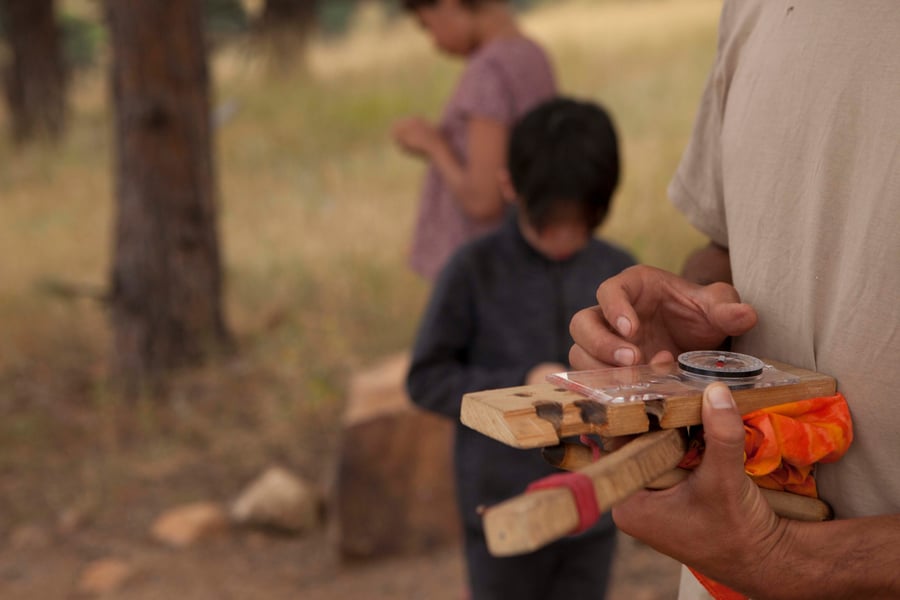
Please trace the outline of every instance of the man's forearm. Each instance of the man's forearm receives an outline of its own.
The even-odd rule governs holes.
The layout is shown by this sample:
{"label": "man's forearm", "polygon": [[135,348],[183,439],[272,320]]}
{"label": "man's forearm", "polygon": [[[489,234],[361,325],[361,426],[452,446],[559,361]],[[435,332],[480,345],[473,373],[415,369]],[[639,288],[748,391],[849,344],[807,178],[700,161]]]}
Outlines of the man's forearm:
{"label": "man's forearm", "polygon": [[900,598],[900,515],[883,516],[840,520],[821,523],[807,523],[796,521],[783,521],[783,533],[771,554],[758,557],[761,565],[750,578],[746,570],[737,576],[741,579],[729,583],[757,600],[774,599],[851,599]]}

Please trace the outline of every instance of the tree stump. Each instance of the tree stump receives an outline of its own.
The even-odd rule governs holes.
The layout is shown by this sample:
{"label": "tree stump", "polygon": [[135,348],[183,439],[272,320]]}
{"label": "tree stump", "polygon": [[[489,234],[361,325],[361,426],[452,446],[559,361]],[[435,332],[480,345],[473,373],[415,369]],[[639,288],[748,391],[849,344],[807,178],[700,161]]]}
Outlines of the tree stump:
{"label": "tree stump", "polygon": [[413,405],[405,390],[405,379],[410,357],[404,352],[352,377],[344,420],[335,487],[336,522],[340,555],[344,560],[361,559],[415,553],[458,542],[461,528],[455,497],[455,488],[452,475],[452,445],[454,424],[447,419],[426,412]]}

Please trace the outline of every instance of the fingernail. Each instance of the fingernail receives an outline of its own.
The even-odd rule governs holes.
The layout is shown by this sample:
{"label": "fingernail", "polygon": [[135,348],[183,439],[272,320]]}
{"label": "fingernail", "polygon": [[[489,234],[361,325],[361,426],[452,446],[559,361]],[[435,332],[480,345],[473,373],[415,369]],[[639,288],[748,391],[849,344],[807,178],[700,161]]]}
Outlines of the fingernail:
{"label": "fingernail", "polygon": [[633,364],[635,360],[635,354],[633,350],[629,348],[620,348],[615,351],[613,356],[616,362],[621,365],[625,366],[629,366]]}
{"label": "fingernail", "polygon": [[727,386],[720,384],[712,385],[707,388],[707,398],[711,407],[715,409],[733,409],[735,406],[731,392]]}
{"label": "fingernail", "polygon": [[620,316],[616,321],[616,328],[618,332],[622,335],[626,337],[630,336],[632,328],[630,320],[623,316]]}

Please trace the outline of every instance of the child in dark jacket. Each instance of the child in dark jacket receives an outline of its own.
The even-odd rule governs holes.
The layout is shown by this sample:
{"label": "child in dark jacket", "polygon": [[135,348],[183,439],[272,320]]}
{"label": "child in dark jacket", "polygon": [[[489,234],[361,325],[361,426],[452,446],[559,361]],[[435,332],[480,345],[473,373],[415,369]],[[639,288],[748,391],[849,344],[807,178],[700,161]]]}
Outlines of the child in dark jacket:
{"label": "child in dark jacket", "polygon": [[419,330],[406,385],[415,404],[453,419],[457,423],[454,456],[458,500],[465,530],[465,551],[472,600],[508,598],[537,600],[603,598],[615,544],[615,529],[607,514],[589,531],[563,539],[527,555],[499,558],[489,556],[477,506],[489,506],[523,492],[529,483],[555,472],[537,451],[511,448],[459,424],[461,397],[467,392],[542,382],[548,373],[567,370],[568,352],[572,342],[568,329],[569,320],[579,310],[596,304],[595,291],[603,280],[636,263],[630,254],[592,235],[605,218],[619,177],[619,156],[615,131],[608,114],[595,104],[560,98],[539,105],[514,126],[509,140],[507,171],[501,179],[505,195],[519,207],[498,230],[460,248],[441,272]]}

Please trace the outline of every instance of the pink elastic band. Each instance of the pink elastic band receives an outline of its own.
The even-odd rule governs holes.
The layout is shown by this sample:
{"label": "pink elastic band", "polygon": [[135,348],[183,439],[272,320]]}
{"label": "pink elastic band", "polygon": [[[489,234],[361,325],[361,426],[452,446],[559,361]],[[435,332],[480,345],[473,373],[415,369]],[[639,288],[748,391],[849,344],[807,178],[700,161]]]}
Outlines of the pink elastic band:
{"label": "pink elastic band", "polygon": [[585,474],[576,471],[574,472],[554,474],[533,482],[526,488],[526,493],[545,489],[566,488],[571,492],[575,502],[579,523],[571,534],[581,533],[591,527],[597,520],[601,513],[596,497],[592,480]]}
{"label": "pink elastic band", "polygon": [[599,460],[603,454],[603,450],[596,442],[596,441],[586,434],[581,434],[579,440],[582,444],[587,446],[591,449],[592,453],[592,460],[595,461]]}

